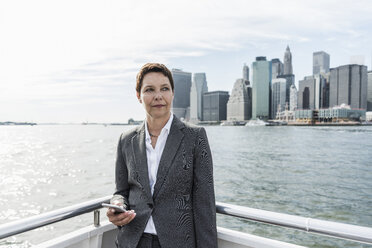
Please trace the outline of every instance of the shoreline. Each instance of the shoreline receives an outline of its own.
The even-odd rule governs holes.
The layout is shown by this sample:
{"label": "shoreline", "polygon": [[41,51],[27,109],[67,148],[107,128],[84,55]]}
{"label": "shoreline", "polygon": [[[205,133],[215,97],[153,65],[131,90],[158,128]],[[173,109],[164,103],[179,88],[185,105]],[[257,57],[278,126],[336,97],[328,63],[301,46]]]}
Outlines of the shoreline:
{"label": "shoreline", "polygon": [[[372,126],[372,122],[364,123],[358,122],[354,122],[346,123],[348,122],[338,123],[309,123],[293,122],[285,123],[273,121],[266,122],[268,123],[257,125],[251,125],[254,126],[310,126],[323,126],[321,127],[328,126]],[[89,126],[92,125],[113,126],[131,126],[141,125],[137,123],[133,124],[121,123],[31,123],[25,122],[21,123],[11,122],[0,122],[0,126],[23,126],[46,125],[85,125]],[[228,124],[218,121],[220,122],[198,122],[200,123],[186,122],[199,126],[245,126],[246,122],[245,123],[239,122],[239,124]]]}

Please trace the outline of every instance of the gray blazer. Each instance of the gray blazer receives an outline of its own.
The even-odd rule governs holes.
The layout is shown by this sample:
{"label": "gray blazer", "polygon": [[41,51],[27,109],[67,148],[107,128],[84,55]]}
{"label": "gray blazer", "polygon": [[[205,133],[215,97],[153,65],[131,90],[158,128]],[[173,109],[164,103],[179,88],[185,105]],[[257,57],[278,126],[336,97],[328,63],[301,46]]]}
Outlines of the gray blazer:
{"label": "gray blazer", "polygon": [[212,248],[217,247],[216,214],[213,180],[213,167],[211,153],[204,128],[189,125],[182,122],[174,116],[170,131],[159,165],[153,197],[150,190],[145,142],[145,129],[144,125],[121,135],[118,146],[116,165],[116,190],[114,194],[123,196],[126,207],[135,210],[137,216],[128,224],[119,228],[117,243],[119,248],[135,248],[146,226],[148,219],[152,215],[159,240],[162,248],[191,248],[195,247],[202,248]]}

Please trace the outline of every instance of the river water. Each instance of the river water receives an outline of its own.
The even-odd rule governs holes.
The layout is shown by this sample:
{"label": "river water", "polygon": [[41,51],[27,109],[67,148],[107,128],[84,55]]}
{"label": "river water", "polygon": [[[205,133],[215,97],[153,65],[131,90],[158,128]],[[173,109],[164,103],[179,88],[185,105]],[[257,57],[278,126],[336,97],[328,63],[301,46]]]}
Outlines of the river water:
{"label": "river water", "polygon": [[[206,128],[213,156],[215,188],[217,201],[289,214],[372,227],[372,126],[340,127],[242,127],[208,126]],[[121,132],[134,127],[130,126],[73,125],[38,125],[36,126],[0,126],[0,224],[20,219],[92,199],[112,194],[114,187],[114,163],[117,141]],[[224,227],[266,237],[311,247],[372,247],[356,243],[263,224],[259,224],[231,217],[218,215],[218,225]],[[0,241],[0,247],[27,247],[93,223],[93,214],[87,214],[61,223],[54,224]]]}

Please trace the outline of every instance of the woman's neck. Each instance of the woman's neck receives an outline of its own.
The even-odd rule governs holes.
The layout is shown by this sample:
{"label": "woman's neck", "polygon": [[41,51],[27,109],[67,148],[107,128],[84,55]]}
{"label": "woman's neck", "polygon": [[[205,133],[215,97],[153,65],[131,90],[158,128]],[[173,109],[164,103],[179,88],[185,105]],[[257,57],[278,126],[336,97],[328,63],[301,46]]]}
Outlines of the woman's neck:
{"label": "woman's neck", "polygon": [[160,133],[162,129],[166,124],[170,117],[170,112],[169,115],[164,117],[165,118],[152,118],[152,117],[148,115],[147,118],[147,126],[149,131],[152,135],[156,135],[156,136],[160,135]]}

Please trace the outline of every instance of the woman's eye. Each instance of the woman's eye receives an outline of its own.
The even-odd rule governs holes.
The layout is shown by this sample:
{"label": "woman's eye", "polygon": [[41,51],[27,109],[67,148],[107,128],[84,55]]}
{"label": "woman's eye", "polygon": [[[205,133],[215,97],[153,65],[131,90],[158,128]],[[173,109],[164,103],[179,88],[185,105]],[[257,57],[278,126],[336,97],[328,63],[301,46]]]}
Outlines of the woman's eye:
{"label": "woman's eye", "polygon": [[170,89],[168,87],[164,87],[163,86],[162,91],[168,91]]}
{"label": "woman's eye", "polygon": [[148,88],[144,90],[146,91],[144,92],[150,92],[154,90],[152,88]]}

